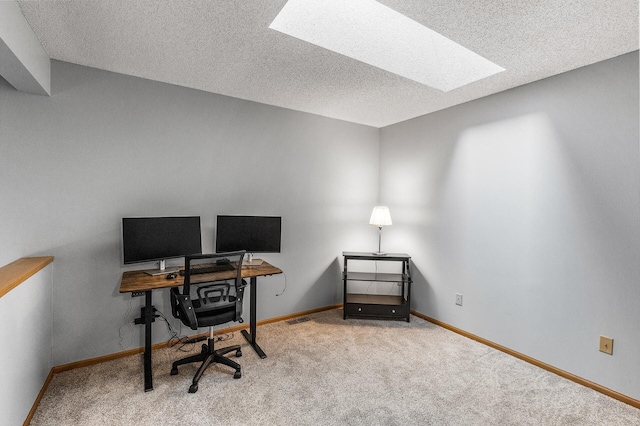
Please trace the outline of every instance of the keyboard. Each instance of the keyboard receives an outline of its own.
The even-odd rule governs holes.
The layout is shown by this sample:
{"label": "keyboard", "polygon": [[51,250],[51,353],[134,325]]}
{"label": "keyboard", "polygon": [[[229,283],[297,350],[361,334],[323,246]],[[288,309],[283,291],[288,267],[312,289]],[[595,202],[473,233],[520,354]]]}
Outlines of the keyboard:
{"label": "keyboard", "polygon": [[[190,268],[190,274],[192,275],[209,273],[225,271],[232,271],[236,269],[230,264],[232,263],[224,262],[225,263],[211,264],[207,264]],[[179,272],[180,276],[185,276],[185,270],[180,270]]]}

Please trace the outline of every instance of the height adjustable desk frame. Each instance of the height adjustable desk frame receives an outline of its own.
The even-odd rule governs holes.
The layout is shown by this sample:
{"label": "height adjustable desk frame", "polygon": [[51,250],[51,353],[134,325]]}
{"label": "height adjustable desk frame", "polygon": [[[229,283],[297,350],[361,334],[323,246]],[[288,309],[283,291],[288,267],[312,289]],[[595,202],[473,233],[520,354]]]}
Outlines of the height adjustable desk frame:
{"label": "height adjustable desk frame", "polygon": [[[144,373],[144,388],[145,392],[153,390],[153,380],[151,360],[152,344],[152,324],[155,320],[156,309],[152,304],[152,290],[176,287],[183,285],[183,278],[179,276],[172,280],[167,280],[165,275],[152,276],[142,271],[127,271],[123,273],[119,293],[144,292],[145,304],[141,310],[141,317],[135,320],[136,324],[145,324]],[[245,329],[240,331],[251,346],[261,358],[266,358],[266,354],[256,342],[256,329],[257,321],[256,317],[257,295],[257,277],[273,275],[283,273],[280,269],[264,261],[260,266],[242,267],[242,278],[250,278],[250,321],[249,332]],[[205,274],[201,274],[196,277],[192,276],[192,284],[216,281],[222,281],[235,278],[235,271],[223,271]]]}

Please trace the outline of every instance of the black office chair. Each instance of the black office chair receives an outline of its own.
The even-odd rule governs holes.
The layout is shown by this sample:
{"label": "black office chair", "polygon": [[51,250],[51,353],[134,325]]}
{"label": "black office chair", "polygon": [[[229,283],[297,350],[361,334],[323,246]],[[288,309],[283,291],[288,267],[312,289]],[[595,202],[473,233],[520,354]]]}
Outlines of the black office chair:
{"label": "black office chair", "polygon": [[[238,251],[225,253],[189,255],[185,257],[184,281],[181,292],[179,286],[170,289],[173,316],[179,319],[191,329],[196,330],[200,327],[209,326],[209,332],[208,343],[202,345],[201,353],[174,362],[171,371],[171,375],[178,375],[178,366],[194,362],[202,362],[195,375],[192,384],[189,389],[189,393],[195,393],[198,389],[198,382],[208,366],[217,363],[226,365],[235,369],[234,379],[239,379],[241,375],[241,365],[223,355],[235,351],[235,357],[240,357],[242,353],[239,345],[214,350],[214,337],[213,326],[233,321],[243,323],[241,318],[244,292],[247,283],[242,279],[242,262],[245,251]],[[201,272],[195,273],[200,268],[215,269],[216,273],[215,281],[203,282],[208,276]],[[193,290],[192,287],[196,288],[195,296],[191,294]]]}

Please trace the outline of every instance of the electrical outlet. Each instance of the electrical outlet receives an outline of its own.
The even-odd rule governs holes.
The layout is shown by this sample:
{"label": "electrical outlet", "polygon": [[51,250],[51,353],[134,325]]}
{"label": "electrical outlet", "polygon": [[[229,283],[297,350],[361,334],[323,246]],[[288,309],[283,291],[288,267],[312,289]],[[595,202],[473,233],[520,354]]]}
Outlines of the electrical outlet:
{"label": "electrical outlet", "polygon": [[462,294],[456,293],[456,297],[455,301],[456,305],[462,306]]}
{"label": "electrical outlet", "polygon": [[143,291],[134,291],[132,292],[131,293],[131,297],[139,297],[144,295],[146,293]]}
{"label": "electrical outlet", "polygon": [[604,336],[600,336],[599,350],[602,352],[612,355],[613,349],[613,339]]}

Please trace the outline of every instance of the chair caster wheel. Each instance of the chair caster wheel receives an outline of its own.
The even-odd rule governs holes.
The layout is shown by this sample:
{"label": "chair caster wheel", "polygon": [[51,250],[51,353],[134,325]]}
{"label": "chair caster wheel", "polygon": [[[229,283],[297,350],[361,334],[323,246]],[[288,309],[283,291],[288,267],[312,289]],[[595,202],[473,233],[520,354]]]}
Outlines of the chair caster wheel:
{"label": "chair caster wheel", "polygon": [[173,367],[170,372],[170,375],[177,375],[178,373],[178,371],[177,367]]}
{"label": "chair caster wheel", "polygon": [[236,371],[234,374],[234,379],[240,379],[241,377],[241,373],[240,371]]}
{"label": "chair caster wheel", "polygon": [[190,387],[188,392],[191,393],[196,393],[198,389],[198,385],[196,384],[192,384]]}
{"label": "chair caster wheel", "polygon": [[242,351],[239,349],[238,349],[235,354],[235,357],[241,357],[242,355]]}
{"label": "chair caster wheel", "polygon": [[207,353],[208,351],[208,346],[205,344],[203,344],[201,349],[201,353]]}

